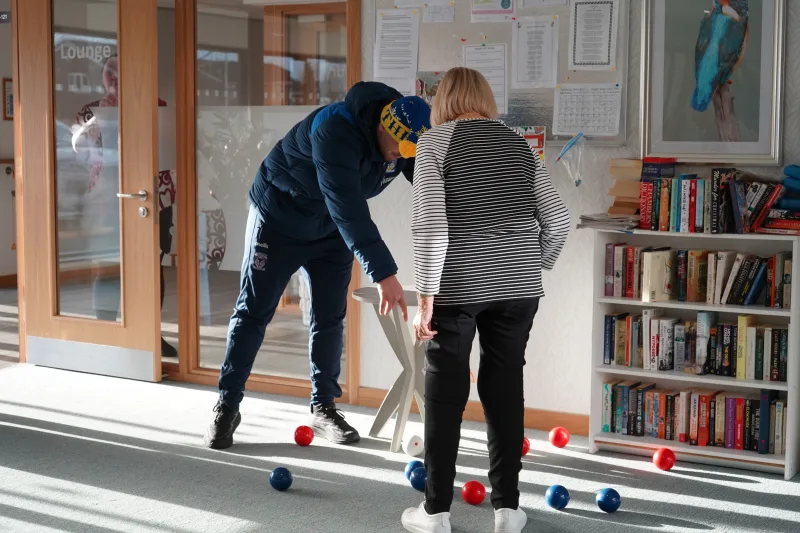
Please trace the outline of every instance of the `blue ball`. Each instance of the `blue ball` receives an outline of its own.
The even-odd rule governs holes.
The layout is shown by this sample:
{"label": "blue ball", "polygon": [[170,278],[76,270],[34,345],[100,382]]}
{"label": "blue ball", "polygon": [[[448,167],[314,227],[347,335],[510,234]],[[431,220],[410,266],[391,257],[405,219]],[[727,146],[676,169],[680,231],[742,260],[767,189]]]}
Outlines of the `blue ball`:
{"label": "blue ball", "polygon": [[601,510],[607,513],[612,513],[618,510],[621,504],[621,498],[619,494],[616,490],[609,488],[605,488],[597,492],[596,497],[596,503]]}
{"label": "blue ball", "polygon": [[425,489],[427,478],[427,473],[424,467],[420,467],[413,470],[409,476],[409,480],[413,488],[414,488],[422,493]]}
{"label": "blue ball", "polygon": [[547,505],[557,510],[562,510],[568,505],[570,498],[568,490],[564,487],[560,485],[554,485],[549,487],[545,496]]}
{"label": "blue ball", "polygon": [[424,464],[420,461],[416,460],[412,460],[414,461],[409,462],[405,468],[405,476],[409,481],[412,472],[418,468],[424,468]]}
{"label": "blue ball", "polygon": [[281,491],[285,491],[289,489],[293,482],[293,477],[291,473],[287,468],[279,467],[273,470],[269,478],[270,485],[276,490]]}

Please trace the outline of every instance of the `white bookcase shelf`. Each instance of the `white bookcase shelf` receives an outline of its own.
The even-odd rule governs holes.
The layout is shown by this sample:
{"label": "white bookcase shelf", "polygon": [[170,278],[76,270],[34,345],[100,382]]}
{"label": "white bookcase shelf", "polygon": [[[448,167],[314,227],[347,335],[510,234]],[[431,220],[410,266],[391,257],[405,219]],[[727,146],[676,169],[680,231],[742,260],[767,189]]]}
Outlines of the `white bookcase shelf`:
{"label": "white bookcase shelf", "polygon": [[[678,460],[778,473],[788,480],[797,475],[800,464],[800,333],[800,237],[780,235],[742,234],[687,234],[636,230],[630,231],[595,230],[594,267],[594,287],[591,375],[590,452],[603,450],[649,456],[658,448],[665,447],[674,450]],[[758,316],[760,320],[784,325],[789,331],[787,382],[744,380],[714,375],[698,375],[677,371],[655,371],[603,364],[605,316],[638,308],[672,310],[685,316],[702,310],[734,315],[746,314]],[[616,377],[657,383],[661,386],[695,388],[699,386],[716,390],[748,392],[765,389],[778,391],[787,401],[787,417],[784,432],[786,453],[781,455],[714,447],[699,447],[680,442],[602,432],[602,384]],[[768,256],[780,252],[791,251],[796,260],[792,262],[792,303],[797,302],[792,309],[775,309],[759,306],[735,306],[673,301],[647,304],[638,300],[605,296],[605,251],[607,243],[626,243],[632,245],[667,246],[678,249],[733,250]]]}

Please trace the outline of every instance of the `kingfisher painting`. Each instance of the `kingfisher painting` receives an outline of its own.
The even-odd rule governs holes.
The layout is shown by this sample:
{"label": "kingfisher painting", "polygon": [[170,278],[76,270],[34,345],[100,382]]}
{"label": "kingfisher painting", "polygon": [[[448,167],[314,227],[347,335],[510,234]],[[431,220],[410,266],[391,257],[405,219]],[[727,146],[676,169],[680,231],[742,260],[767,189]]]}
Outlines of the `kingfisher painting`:
{"label": "kingfisher painting", "polygon": [[696,87],[692,96],[691,107],[701,113],[707,110],[715,96],[728,89],[731,78],[744,56],[749,34],[749,0],[713,0],[713,9],[706,11],[701,23],[695,51],[695,73]]}

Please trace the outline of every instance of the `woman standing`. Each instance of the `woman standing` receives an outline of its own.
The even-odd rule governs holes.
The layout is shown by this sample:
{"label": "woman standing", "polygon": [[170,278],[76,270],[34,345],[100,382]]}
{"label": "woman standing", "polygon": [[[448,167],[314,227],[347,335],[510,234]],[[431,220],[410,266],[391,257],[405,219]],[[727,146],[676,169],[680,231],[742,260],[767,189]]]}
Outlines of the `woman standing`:
{"label": "woman standing", "polygon": [[479,333],[481,356],[477,387],[486,417],[495,533],[521,533],[528,519],[519,506],[519,479],[524,410],[523,375],[526,348],[532,324],[543,290],[540,271],[552,269],[563,247],[569,231],[570,218],[543,165],[522,137],[496,119],[497,111],[490,85],[478,71],[455,67],[442,79],[432,110],[431,123],[435,127],[423,135],[418,144],[413,185],[412,229],[419,308],[414,324],[417,340],[427,341],[425,385],[425,464],[428,475],[424,504],[405,511],[401,520],[406,530],[418,533],[450,533],[450,514],[462,416],[470,391],[470,354],[475,333]]}

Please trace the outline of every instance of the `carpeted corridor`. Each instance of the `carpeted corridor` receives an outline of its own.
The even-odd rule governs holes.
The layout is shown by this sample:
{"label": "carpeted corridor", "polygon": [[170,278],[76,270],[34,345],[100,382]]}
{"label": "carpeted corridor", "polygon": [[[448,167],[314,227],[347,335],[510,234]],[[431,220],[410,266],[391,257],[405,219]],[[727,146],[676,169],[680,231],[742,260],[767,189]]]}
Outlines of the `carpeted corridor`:
{"label": "carpeted corridor", "polygon": [[[238,445],[223,453],[202,448],[200,437],[211,416],[216,393],[211,389],[172,384],[150,384],[0,362],[0,532],[138,533],[143,532],[192,533],[206,532],[355,533],[402,532],[399,519],[404,508],[419,504],[422,496],[408,485],[402,471],[409,458],[388,452],[389,440],[364,438],[356,447],[331,446],[318,438],[310,448],[300,448],[292,442],[293,429],[306,420],[308,409],[303,400],[252,394],[242,404],[243,422],[237,433]],[[646,531],[673,532],[713,531],[742,532],[800,532],[800,484],[777,476],[679,463],[671,473],[662,473],[643,458],[609,454],[588,455],[584,439],[574,437],[564,450],[552,449],[543,433],[529,432],[534,447],[524,461],[522,504],[530,518],[526,533],[590,532],[603,533]],[[464,424],[457,485],[474,478],[486,484],[485,431],[481,424]],[[458,494],[453,509],[453,531],[465,533],[491,532],[493,520],[489,501],[476,508],[464,504]],[[622,509],[614,515],[603,514],[594,504],[594,491],[607,486],[617,488],[623,499]],[[545,489],[556,482],[569,489],[572,501],[564,512],[553,511],[544,504]],[[277,465],[291,469],[296,481],[288,493],[278,493],[268,486],[268,474]],[[375,411],[343,405],[351,422],[365,435]]]}

